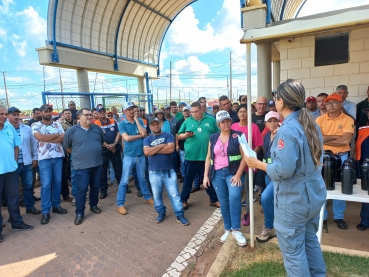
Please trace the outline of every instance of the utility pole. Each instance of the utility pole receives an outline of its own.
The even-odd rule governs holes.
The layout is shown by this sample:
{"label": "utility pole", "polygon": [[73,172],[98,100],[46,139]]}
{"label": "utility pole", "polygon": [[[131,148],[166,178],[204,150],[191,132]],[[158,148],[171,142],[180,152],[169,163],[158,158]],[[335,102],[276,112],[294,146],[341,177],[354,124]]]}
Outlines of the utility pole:
{"label": "utility pole", "polygon": [[159,108],[159,97],[158,88],[157,90],[157,102]]}
{"label": "utility pole", "polygon": [[[59,69],[59,76],[60,86],[60,90],[63,94],[63,85],[61,75],[61,69]],[[62,93],[62,108],[64,109],[65,106],[63,105],[65,104],[64,101],[64,96]]]}
{"label": "utility pole", "polygon": [[172,63],[170,60],[170,101],[172,101]]}
{"label": "utility pole", "polygon": [[104,86],[102,81],[103,94],[104,92]]}
{"label": "utility pole", "polygon": [[43,66],[43,74],[44,88],[44,93],[46,89],[46,85],[45,81],[46,83],[45,76],[45,66]]}
{"label": "utility pole", "polygon": [[99,73],[96,72],[94,84],[93,94],[95,92],[95,88],[97,79],[97,74]]}
{"label": "utility pole", "polygon": [[229,97],[229,86],[228,77],[226,77],[227,79],[227,91]]}
{"label": "utility pole", "polygon": [[181,95],[179,90],[179,102],[181,102]]}
{"label": "utility pole", "polygon": [[5,74],[7,72],[3,71],[2,74],[3,72],[4,86],[6,96],[7,108],[11,108],[10,107],[9,101],[7,88]]}
{"label": "utility pole", "polygon": [[232,104],[232,97],[233,99],[232,95],[233,97],[232,92],[232,50],[230,53],[230,83],[229,98],[229,99]]}

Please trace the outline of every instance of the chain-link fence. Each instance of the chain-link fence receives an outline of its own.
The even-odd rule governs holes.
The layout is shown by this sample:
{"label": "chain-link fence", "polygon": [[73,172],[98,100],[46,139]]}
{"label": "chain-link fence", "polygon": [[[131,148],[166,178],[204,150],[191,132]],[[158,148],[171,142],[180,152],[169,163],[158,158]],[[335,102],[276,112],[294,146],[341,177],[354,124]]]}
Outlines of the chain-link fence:
{"label": "chain-link fence", "polygon": [[153,105],[152,96],[151,94],[144,94],[142,93],[138,94],[98,93],[78,93],[46,92],[42,92],[43,103],[51,104],[54,110],[60,112],[64,109],[68,108],[69,101],[75,102],[77,109],[86,108],[95,108],[98,104],[102,104],[108,111],[114,106],[120,111],[124,103],[125,102],[130,101],[139,106],[144,106],[150,111]]}

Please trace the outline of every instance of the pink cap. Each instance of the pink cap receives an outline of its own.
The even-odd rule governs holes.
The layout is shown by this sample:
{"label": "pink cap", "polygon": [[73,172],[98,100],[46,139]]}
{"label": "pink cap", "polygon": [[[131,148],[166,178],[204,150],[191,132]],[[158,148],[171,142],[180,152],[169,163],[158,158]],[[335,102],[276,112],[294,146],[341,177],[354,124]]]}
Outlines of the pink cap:
{"label": "pink cap", "polygon": [[275,118],[279,120],[280,120],[280,118],[278,112],[272,111],[268,112],[265,116],[265,122],[269,120],[271,118]]}

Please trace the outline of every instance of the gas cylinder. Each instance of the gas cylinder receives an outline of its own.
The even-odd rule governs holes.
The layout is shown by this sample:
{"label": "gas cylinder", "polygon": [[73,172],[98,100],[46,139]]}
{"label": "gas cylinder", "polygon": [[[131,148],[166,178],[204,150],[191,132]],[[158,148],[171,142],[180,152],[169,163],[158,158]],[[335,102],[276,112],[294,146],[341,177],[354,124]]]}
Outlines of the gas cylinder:
{"label": "gas cylinder", "polygon": [[368,190],[369,186],[369,157],[366,157],[361,164],[361,189],[364,190]]}
{"label": "gas cylinder", "polygon": [[347,195],[353,194],[353,178],[354,170],[352,165],[350,161],[346,160],[343,165],[342,168],[342,181],[341,190],[342,194],[349,194]]}

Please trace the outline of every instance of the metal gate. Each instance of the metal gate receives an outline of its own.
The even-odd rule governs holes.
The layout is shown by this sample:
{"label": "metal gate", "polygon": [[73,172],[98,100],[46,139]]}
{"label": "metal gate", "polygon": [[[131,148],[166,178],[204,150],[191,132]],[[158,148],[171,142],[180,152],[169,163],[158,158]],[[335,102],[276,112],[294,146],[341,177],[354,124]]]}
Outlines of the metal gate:
{"label": "metal gate", "polygon": [[103,104],[106,109],[110,110],[113,105],[120,111],[121,111],[123,104],[128,101],[132,102],[137,105],[145,107],[151,114],[153,105],[153,95],[144,93],[133,94],[119,93],[96,93],[62,92],[42,92],[42,96],[43,104],[49,104],[53,105],[53,110],[60,112],[64,109],[68,108],[68,101],[75,101],[77,109],[86,108],[94,108],[99,104]]}

